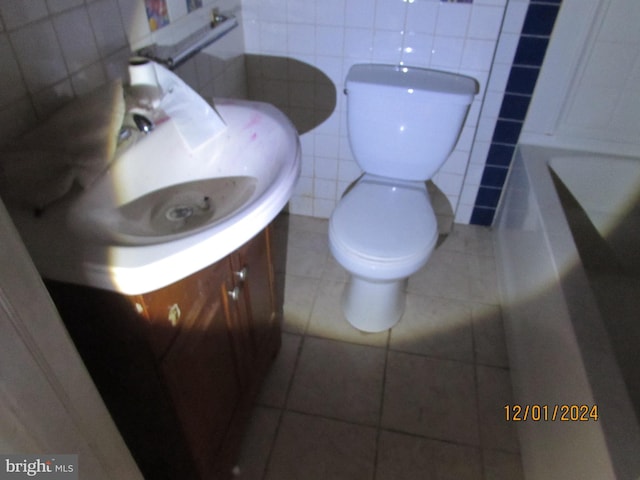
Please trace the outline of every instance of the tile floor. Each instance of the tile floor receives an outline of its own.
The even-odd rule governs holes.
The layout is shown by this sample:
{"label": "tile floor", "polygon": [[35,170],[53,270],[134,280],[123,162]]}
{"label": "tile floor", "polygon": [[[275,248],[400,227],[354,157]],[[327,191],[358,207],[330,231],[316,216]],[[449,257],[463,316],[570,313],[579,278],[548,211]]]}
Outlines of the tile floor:
{"label": "tile floor", "polygon": [[496,283],[491,232],[483,227],[457,225],[432,256],[426,267],[408,281],[406,311],[399,324],[389,332],[368,335],[352,328],[341,315],[340,297],[348,275],[333,259],[328,249],[327,220],[291,215],[290,223],[282,348],[258,400],[239,463],[239,478],[250,480],[338,480],[342,479],[401,480],[424,479],[479,480],[521,480],[523,476],[515,427],[503,421],[503,406],[511,401],[511,390]]}

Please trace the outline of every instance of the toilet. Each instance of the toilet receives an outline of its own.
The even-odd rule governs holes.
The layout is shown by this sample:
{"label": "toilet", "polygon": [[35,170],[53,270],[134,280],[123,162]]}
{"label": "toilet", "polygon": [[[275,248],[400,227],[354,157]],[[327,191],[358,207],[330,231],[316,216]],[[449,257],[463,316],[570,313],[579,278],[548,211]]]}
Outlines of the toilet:
{"label": "toilet", "polygon": [[342,298],[343,313],[351,325],[364,332],[381,332],[394,326],[404,313],[405,288],[408,277],[425,265],[435,247],[438,235],[436,219],[425,184],[444,163],[455,146],[470,106],[478,89],[478,83],[471,77],[422,68],[374,64],[359,64],[351,67],[346,78],[347,118],[348,134],[352,153],[365,174],[344,194],[331,216],[329,223],[329,245],[334,258],[351,274]]}

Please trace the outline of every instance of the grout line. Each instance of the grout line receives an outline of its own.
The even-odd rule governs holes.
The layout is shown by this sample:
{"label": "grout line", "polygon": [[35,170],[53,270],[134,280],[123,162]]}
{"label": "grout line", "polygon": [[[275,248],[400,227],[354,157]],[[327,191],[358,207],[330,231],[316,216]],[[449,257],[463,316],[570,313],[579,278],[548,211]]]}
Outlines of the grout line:
{"label": "grout line", "polygon": [[[281,428],[284,415],[288,411],[287,406],[289,396],[291,391],[298,366],[305,338],[304,335],[296,335],[296,336],[300,337],[300,341],[297,350],[293,368],[288,383],[284,397],[283,405],[275,408],[280,411],[279,412],[277,424],[274,434],[269,447],[269,451],[265,461],[265,463],[261,478],[265,480],[267,476],[272,457],[275,447]],[[259,404],[255,403],[254,408]]]}
{"label": "grout line", "polygon": [[387,336],[385,356],[380,397],[379,409],[377,425],[376,440],[375,445],[373,473],[375,479],[377,475],[377,471],[379,458],[380,441],[383,429],[382,428],[382,420],[384,409],[384,399],[386,390],[387,368],[390,351],[391,334],[389,333]]}

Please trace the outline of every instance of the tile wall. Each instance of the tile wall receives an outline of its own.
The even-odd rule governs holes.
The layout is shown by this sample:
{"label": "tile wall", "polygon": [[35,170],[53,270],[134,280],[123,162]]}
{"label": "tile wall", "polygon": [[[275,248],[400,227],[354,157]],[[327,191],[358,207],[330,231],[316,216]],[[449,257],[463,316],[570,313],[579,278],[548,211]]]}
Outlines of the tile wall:
{"label": "tile wall", "polygon": [[[169,0],[170,25],[152,34],[149,28],[142,0],[30,0],[22,3],[12,0],[0,0],[0,63],[3,72],[0,76],[0,145],[26,130],[71,99],[113,79],[126,76],[126,65],[132,50],[153,42],[178,36],[202,15],[205,22],[213,5],[229,10],[240,9],[240,0],[205,1],[205,7],[187,16],[186,0]],[[204,95],[243,96],[246,89],[244,79],[243,36],[241,26],[177,72]]]}
{"label": "tile wall", "polygon": [[[507,0],[476,0],[472,3],[444,3],[437,0],[332,0],[320,2],[313,0],[243,0],[243,12],[246,52],[255,56],[289,58],[315,67],[335,85],[335,108],[332,114],[313,129],[302,135],[303,157],[302,177],[291,203],[291,212],[319,217],[328,217],[347,186],[361,173],[350,152],[345,127],[344,77],[352,63],[375,62],[431,67],[471,75],[479,81],[481,90],[473,104],[461,137],[454,152],[435,177],[434,182],[447,197],[459,223],[469,223],[486,156],[471,169],[472,150],[477,139],[483,101],[487,98],[499,101],[495,95],[487,97],[489,80],[505,12],[510,12],[517,34],[528,2],[512,0],[513,8],[507,8]],[[276,95],[290,98],[295,89],[284,81]],[[274,71],[271,78],[261,78],[265,82],[278,80],[283,72]]]}
{"label": "tile wall", "polygon": [[[493,115],[487,115],[484,120],[495,125],[489,142],[479,136],[473,150],[479,159],[486,158],[482,172],[470,220],[471,224],[491,225],[502,194],[502,190],[508,174],[514,150],[519,138],[549,41],[560,6],[561,0],[531,0],[523,17],[521,12],[517,12],[516,16],[523,19],[520,30],[513,28],[516,24],[509,27],[506,20],[499,44],[499,53],[504,39],[511,48],[516,47],[514,52],[509,52],[504,58],[500,53],[497,55],[491,80],[507,82],[497,88],[495,98],[484,106],[490,110],[498,106],[497,118],[493,119]],[[509,3],[520,9],[525,10],[525,5]],[[512,57],[512,62],[499,63]],[[504,72],[509,72],[505,80]]]}
{"label": "tile wall", "polygon": [[[518,135],[540,62],[560,0],[531,1],[527,0],[476,0],[472,3],[444,2],[437,0],[231,0],[205,1],[204,7],[187,16],[185,1],[168,0],[171,24],[154,33],[150,32],[142,0],[32,0],[28,2],[0,0],[0,64],[4,69],[0,81],[0,145],[29,128],[69,100],[113,78],[126,75],[126,61],[132,50],[153,42],[165,42],[185,34],[194,22],[203,21],[212,5],[239,15],[242,25],[177,72],[205,96],[247,96],[244,52],[254,59],[287,59],[287,64],[296,63],[296,71],[283,82],[282,62],[269,63],[261,72],[260,84],[273,86],[269,94],[290,110],[310,106],[322,112],[312,111],[311,128],[302,135],[303,173],[290,207],[293,213],[322,217],[328,217],[347,186],[361,173],[351,154],[346,137],[343,80],[350,65],[360,62],[401,63],[442,69],[474,76],[482,88],[473,104],[462,135],[454,152],[433,180],[448,200],[457,222],[490,224],[506,177],[509,157]],[[312,89],[297,88],[307,80]]]}

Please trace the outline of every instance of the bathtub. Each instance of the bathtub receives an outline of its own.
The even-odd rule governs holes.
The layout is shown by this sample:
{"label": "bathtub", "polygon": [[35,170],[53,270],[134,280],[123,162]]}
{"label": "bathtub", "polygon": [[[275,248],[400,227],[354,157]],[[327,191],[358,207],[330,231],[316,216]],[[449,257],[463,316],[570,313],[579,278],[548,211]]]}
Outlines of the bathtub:
{"label": "bathtub", "polygon": [[516,421],[526,480],[573,480],[640,479],[640,283],[638,274],[640,270],[640,160],[520,144],[516,151],[511,171],[494,224],[499,285],[504,311],[505,330],[514,394],[514,404],[505,410],[505,421]]}

